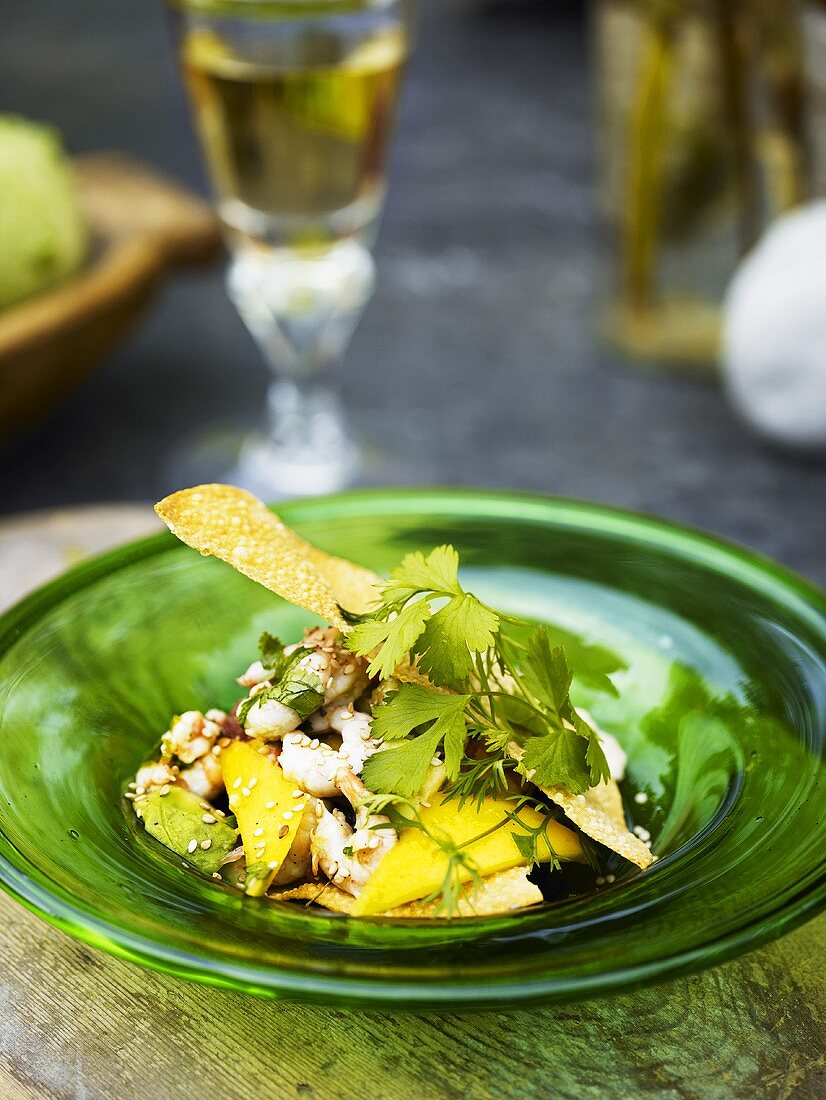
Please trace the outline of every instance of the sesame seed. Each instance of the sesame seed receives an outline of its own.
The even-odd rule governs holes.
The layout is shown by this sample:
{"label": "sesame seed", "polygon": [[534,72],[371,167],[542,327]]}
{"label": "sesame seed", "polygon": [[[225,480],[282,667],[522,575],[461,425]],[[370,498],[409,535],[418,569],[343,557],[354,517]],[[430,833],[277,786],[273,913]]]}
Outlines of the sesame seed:
{"label": "sesame seed", "polygon": [[290,820],[293,816],[293,815],[292,811],[288,810],[287,810],[282,815],[285,820]]}
{"label": "sesame seed", "polygon": [[138,796],[133,792],[126,792],[125,794],[125,798],[131,800],[135,800]]}
{"label": "sesame seed", "polygon": [[301,802],[294,805],[292,810],[295,812],[301,812],[304,808],[305,803]]}
{"label": "sesame seed", "polygon": [[264,832],[264,828],[259,828],[253,831],[253,836],[258,837],[262,836]]}
{"label": "sesame seed", "polygon": [[309,744],[310,749],[317,749],[320,743],[317,738],[313,738]]}
{"label": "sesame seed", "polygon": [[268,868],[271,870],[276,870],[278,866],[278,862],[276,861],[270,861],[268,864]]}
{"label": "sesame seed", "polygon": [[213,824],[217,822],[217,818],[213,814],[209,813],[202,814],[202,822],[206,824]]}
{"label": "sesame seed", "polygon": [[273,809],[277,806],[277,802],[275,801],[270,801],[265,804],[265,809],[269,810]]}
{"label": "sesame seed", "polygon": [[250,787],[246,786],[242,788],[241,792],[243,796],[248,797],[250,796]]}
{"label": "sesame seed", "polygon": [[200,846],[202,850],[207,850],[211,847],[212,843],[211,839],[207,838],[201,842]]}
{"label": "sesame seed", "polygon": [[615,880],[615,875],[613,874],[608,874],[605,879],[606,883],[613,883]]}
{"label": "sesame seed", "polygon": [[442,765],[442,760],[438,756],[434,756],[431,761],[431,766],[438,767]]}
{"label": "sesame seed", "polygon": [[233,794],[229,796],[228,802],[230,807],[233,808],[237,805],[240,800],[239,796],[237,794]]}
{"label": "sesame seed", "polygon": [[226,747],[231,743],[231,739],[228,737],[221,737],[218,741],[218,745],[222,747]]}
{"label": "sesame seed", "polygon": [[374,837],[369,840],[367,847],[371,849],[375,849],[379,846],[380,842],[379,837]]}
{"label": "sesame seed", "polygon": [[338,873],[339,867],[337,862],[334,861],[330,863],[329,872],[330,877],[334,877]]}
{"label": "sesame seed", "polygon": [[237,790],[241,785],[242,781],[240,777],[236,777],[232,784],[233,790]]}
{"label": "sesame seed", "polygon": [[212,878],[215,879],[221,880],[222,878],[221,874],[217,871],[212,873]]}
{"label": "sesame seed", "polygon": [[258,782],[258,778],[254,775],[248,782],[249,789],[254,788]]}
{"label": "sesame seed", "polygon": [[291,792],[293,798],[300,798],[303,796],[303,792],[298,789],[296,789]]}
{"label": "sesame seed", "polygon": [[221,746],[216,744],[212,749],[212,755],[217,757],[221,754],[222,750]]}
{"label": "sesame seed", "polygon": [[342,760],[350,760],[350,755],[349,750],[343,747],[339,751],[339,755]]}
{"label": "sesame seed", "polygon": [[277,834],[279,839],[283,839],[287,835],[289,831],[289,826],[284,823],[279,829]]}
{"label": "sesame seed", "polygon": [[139,795],[146,793],[145,791],[145,787],[141,786],[136,786],[135,789],[135,793]]}
{"label": "sesame seed", "polygon": [[360,733],[361,740],[365,742],[370,740],[371,736],[370,731],[366,729],[362,729]]}
{"label": "sesame seed", "polygon": [[135,790],[135,789],[137,785],[135,782],[131,782],[127,785],[130,790]]}
{"label": "sesame seed", "polygon": [[194,853],[198,845],[197,840],[193,838],[189,842],[187,846],[187,853]]}

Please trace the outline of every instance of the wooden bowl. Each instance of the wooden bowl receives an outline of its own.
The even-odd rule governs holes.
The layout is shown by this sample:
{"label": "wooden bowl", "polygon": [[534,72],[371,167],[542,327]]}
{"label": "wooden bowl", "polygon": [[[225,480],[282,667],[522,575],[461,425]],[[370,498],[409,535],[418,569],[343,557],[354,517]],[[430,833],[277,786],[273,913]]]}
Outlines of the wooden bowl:
{"label": "wooden bowl", "polygon": [[221,252],[221,235],[217,218],[207,203],[134,161],[118,154],[97,154],[78,158],[75,163],[84,208],[91,233],[91,255],[82,269],[59,285],[0,312],[0,445],[4,443],[50,409],[78,384],[132,325],[167,272],[175,268],[209,263]]}

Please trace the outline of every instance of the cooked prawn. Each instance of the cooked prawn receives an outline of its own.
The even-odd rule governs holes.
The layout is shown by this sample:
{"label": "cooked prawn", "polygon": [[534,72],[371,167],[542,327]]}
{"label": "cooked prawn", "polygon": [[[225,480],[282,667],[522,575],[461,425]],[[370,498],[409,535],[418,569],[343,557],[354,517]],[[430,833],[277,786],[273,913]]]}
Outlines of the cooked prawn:
{"label": "cooked prawn", "polygon": [[213,709],[204,714],[197,710],[186,711],[174,719],[168,731],[163,734],[161,741],[162,755],[166,758],[175,757],[183,763],[190,764],[210,752],[223,731],[223,725],[228,716],[222,711]]}
{"label": "cooked prawn", "polygon": [[336,775],[350,771],[357,774],[361,771],[366,760],[381,747],[379,742],[371,737],[371,719],[369,715],[354,710],[352,705],[335,704],[318,711],[309,721],[310,729],[325,732],[335,731],[341,734],[341,745],[336,750],[316,737],[300,732],[286,734],[283,738],[279,763],[284,773],[301,789],[317,797],[334,797],[340,793]]}
{"label": "cooked prawn", "polygon": [[[308,633],[303,642],[287,648],[284,653],[292,653],[303,647],[309,650],[307,655],[299,660],[296,667],[316,674],[324,687],[324,704],[340,701],[345,697],[356,698],[367,684],[366,662],[343,648],[337,643],[341,633],[333,628],[323,629],[319,628]],[[291,708],[276,700],[263,699],[250,707],[245,719],[245,731],[252,736],[270,739],[278,739],[296,730],[302,721],[301,716]],[[270,678],[260,679],[260,675],[268,673],[260,661],[253,663],[238,682],[251,687],[248,697],[253,699],[272,685]]]}
{"label": "cooked prawn", "polygon": [[355,710],[352,703],[345,704],[337,703],[320,709],[309,720],[309,727],[316,732],[335,731],[341,735],[341,746],[338,751],[342,766],[351,768],[356,774],[360,773],[367,759],[380,749],[382,743],[371,736],[372,718],[368,714]]}
{"label": "cooked prawn", "polygon": [[383,856],[396,843],[397,835],[386,816],[370,814],[363,806],[365,796],[369,793],[363,783],[350,768],[342,768],[336,777],[337,786],[356,811],[355,830],[351,827],[340,810],[327,810],[321,802],[317,806],[318,822],[312,840],[313,869],[320,867],[331,881],[345,891],[355,896],[361,892]]}

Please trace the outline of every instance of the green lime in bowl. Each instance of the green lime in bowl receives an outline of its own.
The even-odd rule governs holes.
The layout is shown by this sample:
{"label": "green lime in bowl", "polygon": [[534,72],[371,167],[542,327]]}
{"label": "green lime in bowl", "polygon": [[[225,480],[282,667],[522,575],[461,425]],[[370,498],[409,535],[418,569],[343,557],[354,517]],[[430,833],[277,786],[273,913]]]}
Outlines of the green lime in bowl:
{"label": "green lime in bowl", "polygon": [[621,741],[630,759],[623,790],[629,821],[649,832],[658,861],[644,873],[625,867],[611,883],[508,916],[416,921],[346,917],[292,904],[245,897],[229,886],[199,877],[143,833],[122,797],[124,785],[166,728],[170,715],[189,708],[230,707],[239,695],[233,678],[245,667],[263,629],[292,638],[313,619],[215,560],[203,558],[164,533],[82,564],[28,598],[0,619],[0,881],[21,902],[60,928],[106,951],[166,972],[252,993],[354,1005],[443,1010],[565,1000],[665,978],[726,959],[788,931],[824,906],[824,733],[826,729],[826,602],[819,592],[773,563],[693,531],[599,506],[522,495],[446,490],[392,490],[289,503],[280,510],[285,521],[321,548],[384,572],[409,551],[450,542],[460,551],[466,585],[494,607],[557,625],[577,673],[573,697]]}

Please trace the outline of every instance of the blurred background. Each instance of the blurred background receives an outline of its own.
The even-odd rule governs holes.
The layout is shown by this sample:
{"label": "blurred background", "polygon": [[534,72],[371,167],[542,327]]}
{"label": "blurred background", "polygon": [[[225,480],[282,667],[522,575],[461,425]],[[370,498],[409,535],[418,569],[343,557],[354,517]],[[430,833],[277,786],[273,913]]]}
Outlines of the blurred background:
{"label": "blurred background", "polygon": [[[378,444],[366,481],[494,486],[589,498],[664,515],[743,541],[826,583],[826,274],[826,232],[821,197],[826,146],[826,13],[818,4],[537,0],[424,0],[390,160],[390,186],[377,247],[377,286],[338,373],[339,388],[355,426]],[[0,511],[8,514],[94,502],[148,501],[182,485],[178,452],[184,440],[218,422],[251,423],[260,413],[270,374],[224,288],[224,265],[208,224],[134,326],[106,350],[94,370],[31,424],[14,412],[13,396],[26,386],[23,320],[10,333],[4,364],[3,321],[32,308],[35,297],[0,311],[0,399],[8,411],[0,469]],[[209,192],[161,4],[146,0],[5,2],[0,40],[0,111],[52,123],[72,155],[119,151],[202,197]],[[69,373],[89,349],[63,343]],[[774,218],[796,208],[782,240]],[[126,202],[126,218],[141,206],[139,195]]]}

